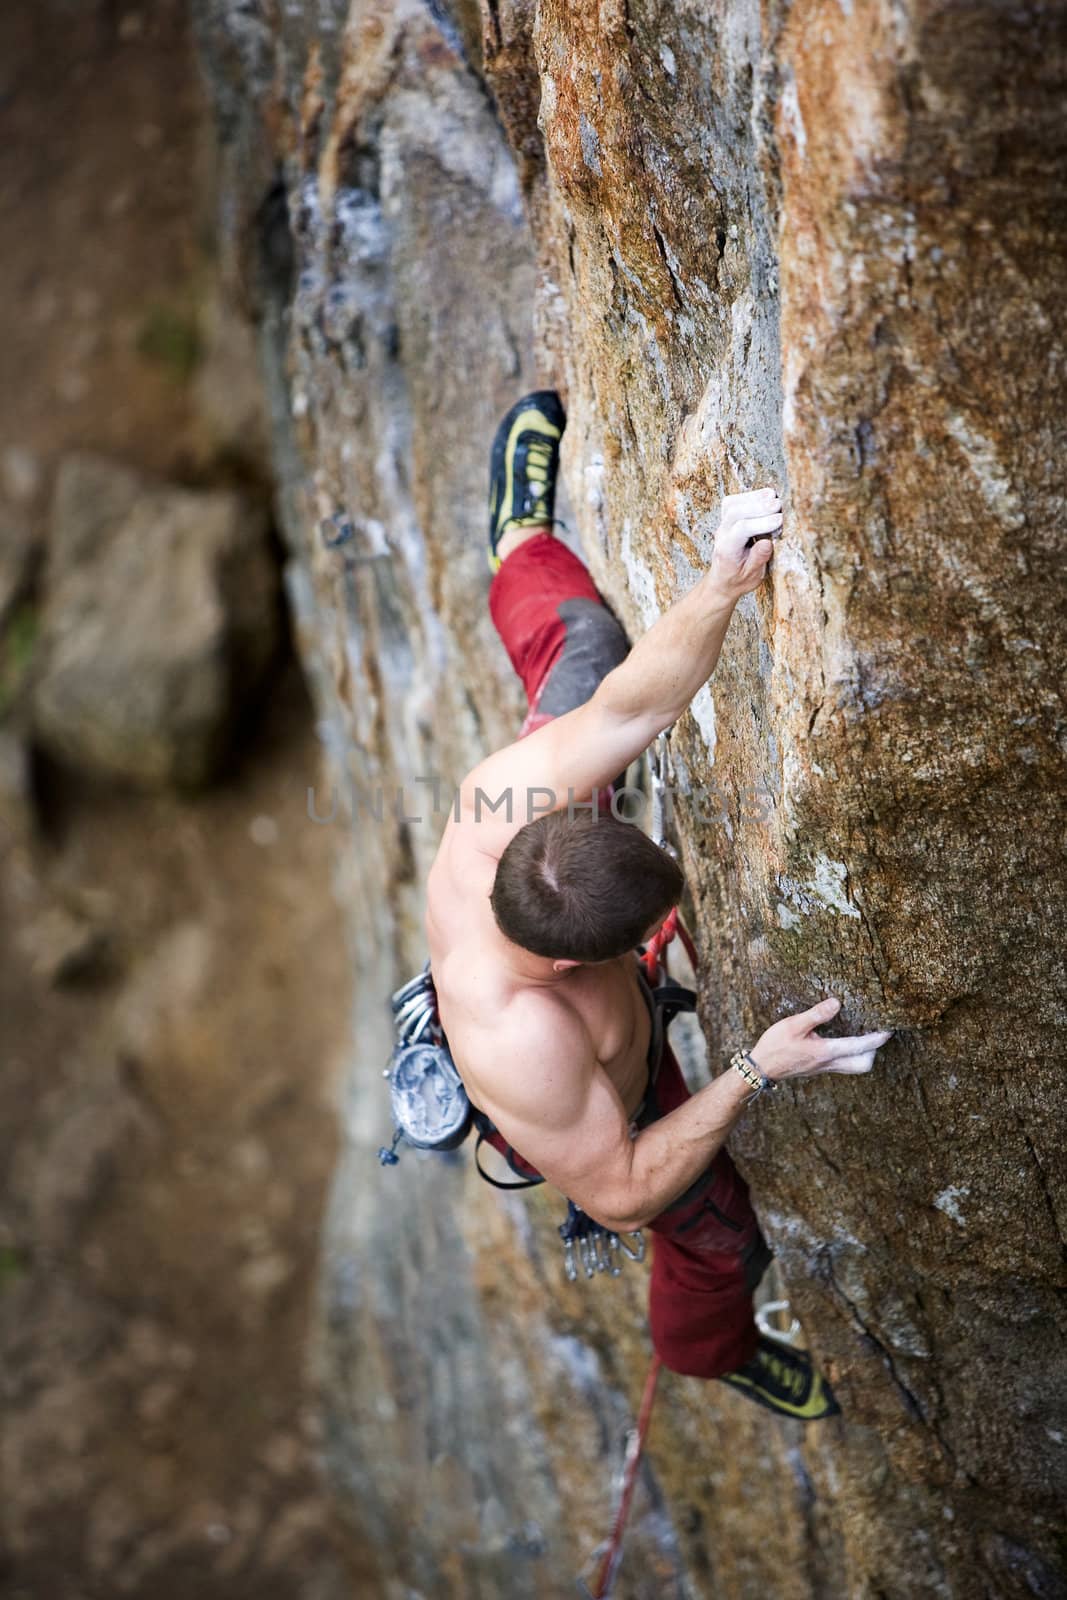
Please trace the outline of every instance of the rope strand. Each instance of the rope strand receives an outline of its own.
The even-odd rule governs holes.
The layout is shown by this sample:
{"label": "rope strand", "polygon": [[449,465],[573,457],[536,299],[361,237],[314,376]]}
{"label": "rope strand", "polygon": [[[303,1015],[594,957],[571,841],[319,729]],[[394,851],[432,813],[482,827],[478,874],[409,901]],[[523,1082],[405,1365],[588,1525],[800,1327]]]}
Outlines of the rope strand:
{"label": "rope strand", "polygon": [[609,1540],[589,1594],[592,1600],[608,1600],[621,1559],[622,1541],[632,1502],[640,1462],[651,1419],[661,1362],[657,1355],[653,1355],[647,1374],[636,1428],[629,1437],[624,1465],[621,1493]]}

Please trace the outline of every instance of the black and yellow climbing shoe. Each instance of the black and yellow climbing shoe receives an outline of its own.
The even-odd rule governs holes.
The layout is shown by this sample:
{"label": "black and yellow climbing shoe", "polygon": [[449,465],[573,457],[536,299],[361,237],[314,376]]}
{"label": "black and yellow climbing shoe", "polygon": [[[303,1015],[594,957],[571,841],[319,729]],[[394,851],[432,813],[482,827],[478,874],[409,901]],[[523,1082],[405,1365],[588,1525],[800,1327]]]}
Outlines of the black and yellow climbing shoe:
{"label": "black and yellow climbing shoe", "polygon": [[756,1402],[781,1415],[805,1421],[813,1421],[839,1414],[840,1409],[828,1384],[813,1366],[807,1353],[767,1334],[759,1333],[756,1354],[737,1371],[722,1375],[721,1380]]}
{"label": "black and yellow climbing shoe", "polygon": [[496,549],[508,529],[552,523],[560,441],[567,417],[555,391],[537,391],[523,397],[505,416],[496,433],[491,451],[489,502],[489,565],[492,572],[498,571],[501,563]]}

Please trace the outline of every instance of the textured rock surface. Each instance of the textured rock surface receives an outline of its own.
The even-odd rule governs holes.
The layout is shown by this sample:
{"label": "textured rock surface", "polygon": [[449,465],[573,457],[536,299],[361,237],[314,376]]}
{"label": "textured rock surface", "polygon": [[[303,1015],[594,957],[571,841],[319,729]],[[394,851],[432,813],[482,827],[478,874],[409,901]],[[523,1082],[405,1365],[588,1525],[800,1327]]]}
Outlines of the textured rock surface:
{"label": "textured rock surface", "polygon": [[195,492],[157,483],[99,457],[79,456],[66,459],[57,476],[42,609],[39,670],[34,693],[34,725],[39,738],[64,760],[98,773],[150,785],[203,783],[219,769],[245,699],[261,677],[277,642],[276,576],[263,513],[230,491]]}
{"label": "textured rock surface", "polygon": [[[423,776],[451,781],[514,728],[517,698],[484,611],[484,458],[495,415],[530,382],[555,382],[569,402],[564,466],[586,558],[633,631],[648,625],[704,564],[723,492],[774,480],[787,498],[787,531],[769,585],[739,608],[718,672],[674,736],[682,780],[715,796],[677,811],[704,964],[702,1014],[713,1063],[731,1041],[830,990],[845,998],[843,1026],[899,1030],[874,1078],[803,1085],[752,1117],[734,1140],[804,1330],[840,1389],[848,1420],[803,1436],[693,1382],[666,1385],[622,1594],[1059,1595],[1067,1584],[1055,1510],[1063,1488],[1063,1127],[1055,1112],[1061,883],[1056,872],[1063,727],[1054,561],[1062,545],[1064,190],[1064,25],[1060,12],[930,4],[526,3],[293,6],[273,11],[202,0],[201,42],[220,117],[226,240],[261,331],[294,603],[336,758],[336,825],[350,824],[343,879],[359,957],[357,1066],[326,1258],[323,1323],[332,1466],[352,1520],[377,1543],[382,1592],[486,1596],[564,1593],[609,1516],[605,1478],[619,1419],[637,1398],[646,1347],[638,1274],[608,1289],[559,1288],[549,1199],[499,1204],[459,1165],[415,1161],[383,1179],[372,1161],[385,1114],[378,1073],[388,1043],[382,996],[420,960],[419,889],[440,828]],[[317,520],[344,507],[358,531],[342,552],[322,548]],[[375,796],[403,784],[415,822]]]}

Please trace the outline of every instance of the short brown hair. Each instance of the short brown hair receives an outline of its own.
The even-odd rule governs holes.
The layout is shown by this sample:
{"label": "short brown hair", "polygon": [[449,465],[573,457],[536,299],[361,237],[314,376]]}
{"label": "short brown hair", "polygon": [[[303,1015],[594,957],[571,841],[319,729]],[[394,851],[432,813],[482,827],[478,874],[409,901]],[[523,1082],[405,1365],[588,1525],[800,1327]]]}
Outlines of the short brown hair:
{"label": "short brown hair", "polygon": [[499,861],[490,900],[497,925],[507,938],[525,950],[552,959],[598,962],[614,959],[636,948],[652,925],[678,902],[685,883],[677,862],[637,827],[606,814],[575,813],[557,810],[527,823],[512,838]]}

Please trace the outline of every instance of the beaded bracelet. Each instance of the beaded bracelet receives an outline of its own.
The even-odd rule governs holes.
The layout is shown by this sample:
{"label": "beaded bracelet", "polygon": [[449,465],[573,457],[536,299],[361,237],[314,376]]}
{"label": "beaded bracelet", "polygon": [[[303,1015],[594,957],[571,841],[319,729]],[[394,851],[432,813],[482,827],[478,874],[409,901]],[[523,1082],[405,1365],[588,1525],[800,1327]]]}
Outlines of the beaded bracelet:
{"label": "beaded bracelet", "polygon": [[775,1090],[777,1084],[765,1076],[747,1053],[739,1049],[731,1057],[731,1067],[738,1071],[747,1084],[755,1091],[752,1097],[754,1099],[766,1090]]}

